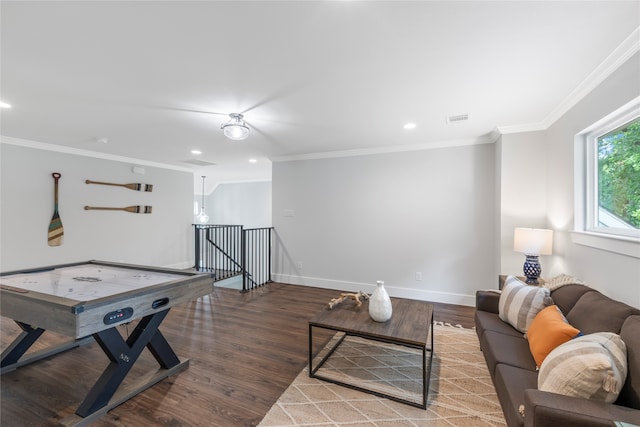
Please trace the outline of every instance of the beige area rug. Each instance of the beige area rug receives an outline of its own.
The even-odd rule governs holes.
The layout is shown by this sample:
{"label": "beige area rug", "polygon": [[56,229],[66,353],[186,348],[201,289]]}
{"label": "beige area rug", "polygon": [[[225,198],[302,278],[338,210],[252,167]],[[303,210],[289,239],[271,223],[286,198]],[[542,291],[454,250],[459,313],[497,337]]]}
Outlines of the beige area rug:
{"label": "beige area rug", "polygon": [[[474,330],[438,323],[434,327],[434,355],[426,410],[309,377],[307,367],[302,371],[274,405],[260,423],[260,427],[331,427],[340,426],[363,427],[446,426],[506,426],[503,415]],[[348,376],[349,382],[418,402],[422,401],[421,351],[404,347],[364,340],[348,336],[317,373],[340,380]]]}

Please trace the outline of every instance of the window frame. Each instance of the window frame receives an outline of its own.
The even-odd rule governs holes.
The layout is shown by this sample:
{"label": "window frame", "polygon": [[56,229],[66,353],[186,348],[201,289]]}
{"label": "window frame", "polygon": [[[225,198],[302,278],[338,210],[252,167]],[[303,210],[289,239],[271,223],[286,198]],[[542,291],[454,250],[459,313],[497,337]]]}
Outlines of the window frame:
{"label": "window frame", "polygon": [[640,96],[590,126],[575,136],[575,193],[574,228],[572,236],[575,243],[581,244],[640,258],[640,229],[627,230],[616,228],[601,227],[597,226],[598,192],[597,182],[598,158],[598,152],[597,148],[598,138],[640,117]]}

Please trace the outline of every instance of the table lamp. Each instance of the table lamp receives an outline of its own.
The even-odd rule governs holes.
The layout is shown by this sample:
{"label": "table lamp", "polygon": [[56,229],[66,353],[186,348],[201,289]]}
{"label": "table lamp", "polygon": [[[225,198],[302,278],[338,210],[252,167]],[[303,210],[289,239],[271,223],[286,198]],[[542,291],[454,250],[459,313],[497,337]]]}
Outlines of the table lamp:
{"label": "table lamp", "polygon": [[524,274],[526,277],[526,282],[530,284],[537,284],[542,270],[538,260],[539,255],[552,255],[553,231],[548,229],[521,228],[517,227],[514,232],[514,251],[524,253],[526,257],[523,267]]}

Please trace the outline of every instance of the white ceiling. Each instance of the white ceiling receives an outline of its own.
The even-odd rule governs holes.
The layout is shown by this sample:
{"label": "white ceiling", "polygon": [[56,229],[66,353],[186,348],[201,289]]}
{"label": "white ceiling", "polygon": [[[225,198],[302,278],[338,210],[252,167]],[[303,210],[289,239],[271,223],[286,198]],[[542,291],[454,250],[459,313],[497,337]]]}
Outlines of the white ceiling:
{"label": "white ceiling", "polygon": [[[639,47],[640,1],[279,1],[223,1],[1,2],[1,99],[14,107],[1,111],[2,140],[16,142],[15,138],[136,159],[142,164],[159,163],[196,172],[195,190],[199,193],[203,174],[211,187],[215,182],[270,178],[271,159],[399,150],[432,145],[442,146],[494,141],[496,131],[542,129]],[[253,131],[246,141],[232,142],[224,137],[219,126],[234,112],[243,112]],[[446,124],[447,115],[470,114],[467,122]],[[217,164],[201,169],[184,162],[195,158]],[[403,130],[403,123],[416,122],[415,130]],[[192,148],[204,152],[199,156],[192,155]]]}

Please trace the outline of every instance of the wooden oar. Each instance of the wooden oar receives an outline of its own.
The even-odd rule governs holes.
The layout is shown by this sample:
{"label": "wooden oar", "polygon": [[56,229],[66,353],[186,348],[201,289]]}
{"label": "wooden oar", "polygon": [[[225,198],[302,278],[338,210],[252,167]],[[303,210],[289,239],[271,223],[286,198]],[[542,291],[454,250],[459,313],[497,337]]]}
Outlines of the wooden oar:
{"label": "wooden oar", "polygon": [[104,182],[100,182],[96,181],[86,180],[85,183],[88,184],[94,184],[114,186],[118,186],[125,187],[129,189],[137,191],[141,191],[152,192],[153,190],[153,185],[149,184],[136,183],[122,184]]}
{"label": "wooden oar", "polygon": [[64,232],[63,226],[58,210],[58,182],[61,177],[61,173],[54,172],[52,175],[54,179],[54,212],[48,228],[48,246],[58,246],[62,245]]}
{"label": "wooden oar", "polygon": [[84,209],[87,210],[113,210],[124,211],[132,213],[145,214],[152,214],[152,206],[146,206],[138,205],[136,206],[130,206],[121,208],[113,207],[99,207],[85,206]]}

